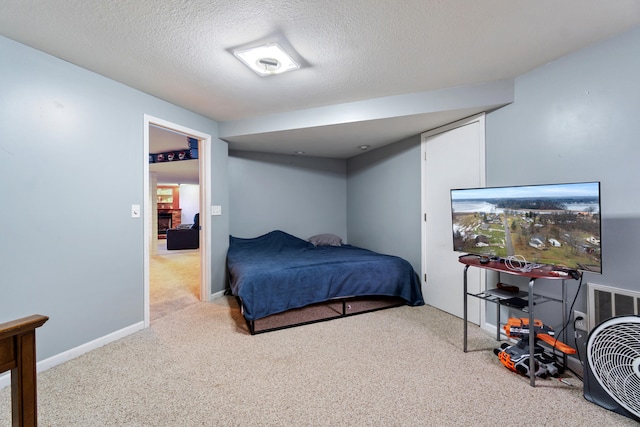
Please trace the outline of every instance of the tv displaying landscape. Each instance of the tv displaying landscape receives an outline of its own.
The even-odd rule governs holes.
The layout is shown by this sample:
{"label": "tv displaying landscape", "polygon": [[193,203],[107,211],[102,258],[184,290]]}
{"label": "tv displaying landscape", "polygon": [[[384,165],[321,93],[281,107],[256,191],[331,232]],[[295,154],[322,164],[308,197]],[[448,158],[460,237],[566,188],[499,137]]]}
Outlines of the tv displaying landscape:
{"label": "tv displaying landscape", "polygon": [[503,258],[518,255],[533,263],[544,264],[584,271],[602,273],[601,250],[600,183],[596,182],[460,189],[451,189],[451,203],[454,251]]}

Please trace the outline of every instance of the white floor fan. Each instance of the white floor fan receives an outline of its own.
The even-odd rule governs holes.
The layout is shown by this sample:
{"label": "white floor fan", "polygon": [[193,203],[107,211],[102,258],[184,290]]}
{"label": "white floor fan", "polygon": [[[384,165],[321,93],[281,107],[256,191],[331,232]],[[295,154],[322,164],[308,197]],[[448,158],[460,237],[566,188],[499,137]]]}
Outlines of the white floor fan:
{"label": "white floor fan", "polygon": [[589,335],[587,346],[587,363],[585,367],[584,384],[584,398],[600,406],[640,422],[640,316],[629,315],[616,317],[604,321],[594,328]]}

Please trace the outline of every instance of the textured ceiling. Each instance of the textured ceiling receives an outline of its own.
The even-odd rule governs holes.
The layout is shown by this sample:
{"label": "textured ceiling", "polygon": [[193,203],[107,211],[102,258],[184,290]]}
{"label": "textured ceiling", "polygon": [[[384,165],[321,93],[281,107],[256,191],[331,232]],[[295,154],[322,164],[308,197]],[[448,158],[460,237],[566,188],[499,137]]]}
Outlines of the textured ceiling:
{"label": "textured ceiling", "polygon": [[[117,0],[0,0],[0,34],[221,122],[251,125],[251,121],[262,117],[379,98],[511,79],[578,49],[640,24],[640,2],[636,0],[603,1],[599,0],[419,0],[396,2],[385,0]],[[375,140],[376,144],[390,143],[486,107],[479,105],[440,112],[429,110],[404,119],[396,117],[368,119],[271,131],[227,134],[231,149],[257,149],[274,152],[306,151],[313,155],[345,158],[356,154],[361,139],[375,138],[385,128],[384,139]],[[253,46],[259,42],[278,42],[304,65],[300,71],[271,77],[258,77],[231,54],[233,48]],[[321,143],[323,150],[313,150]]]}

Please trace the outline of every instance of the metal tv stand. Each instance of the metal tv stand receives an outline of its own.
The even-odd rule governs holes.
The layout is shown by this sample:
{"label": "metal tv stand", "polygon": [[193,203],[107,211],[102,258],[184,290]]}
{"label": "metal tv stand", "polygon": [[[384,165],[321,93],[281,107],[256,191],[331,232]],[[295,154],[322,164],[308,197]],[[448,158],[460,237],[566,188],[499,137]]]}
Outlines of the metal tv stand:
{"label": "metal tv stand", "polygon": [[[502,259],[481,262],[481,258],[476,255],[464,255],[458,258],[460,263],[465,264],[464,271],[464,306],[463,310],[464,338],[464,352],[467,352],[467,343],[468,325],[467,316],[468,296],[471,296],[496,303],[497,309],[497,323],[496,340],[500,341],[500,300],[505,297],[488,290],[476,294],[467,292],[467,272],[470,266],[516,276],[528,277],[530,279],[528,285],[528,292],[522,296],[527,298],[527,306],[520,310],[529,314],[529,325],[534,325],[534,305],[549,301],[556,301],[562,303],[562,325],[566,324],[567,313],[566,302],[566,280],[572,280],[580,277],[580,273],[575,271],[555,270],[552,266],[546,265],[527,271],[514,270],[507,267]],[[562,299],[538,295],[532,292],[537,279],[562,280]],[[534,356],[535,346],[535,333],[529,333],[529,351],[530,385],[535,388],[535,360]],[[563,330],[562,340],[566,342],[566,330]]]}

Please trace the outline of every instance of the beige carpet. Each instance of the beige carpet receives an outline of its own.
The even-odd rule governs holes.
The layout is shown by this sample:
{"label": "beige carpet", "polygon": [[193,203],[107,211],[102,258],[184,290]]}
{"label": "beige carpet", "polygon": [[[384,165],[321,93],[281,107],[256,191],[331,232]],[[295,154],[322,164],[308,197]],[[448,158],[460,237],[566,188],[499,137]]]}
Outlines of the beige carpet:
{"label": "beige carpet", "polygon": [[[537,388],[531,388],[527,379],[505,369],[493,354],[494,340],[476,327],[470,328],[470,353],[462,353],[462,321],[431,307],[402,307],[253,336],[249,335],[234,298],[224,298],[211,302],[199,302],[155,320],[149,328],[39,374],[39,417],[41,426],[362,426],[488,426],[507,425],[588,426],[635,426],[635,422],[585,401],[579,380],[569,379],[575,386],[570,388],[555,379],[539,380]],[[7,388],[0,390],[0,426],[10,426],[10,392]]]}
{"label": "beige carpet", "polygon": [[154,321],[170,313],[195,303],[199,301],[200,289],[200,256],[198,250],[166,250],[166,240],[159,238],[157,255],[150,256],[150,320]]}

